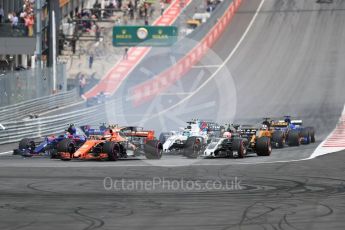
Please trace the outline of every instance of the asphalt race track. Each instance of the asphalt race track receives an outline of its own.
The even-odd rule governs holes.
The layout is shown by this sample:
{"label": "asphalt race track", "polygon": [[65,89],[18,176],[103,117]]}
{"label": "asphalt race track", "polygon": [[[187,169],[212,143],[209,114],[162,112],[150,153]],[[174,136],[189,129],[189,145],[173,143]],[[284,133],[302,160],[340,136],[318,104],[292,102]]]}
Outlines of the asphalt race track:
{"label": "asphalt race track", "polygon": [[[317,143],[310,145],[273,151],[271,157],[257,157],[253,155],[243,159],[204,159],[192,160],[177,156],[165,156],[160,160],[155,161],[132,159],[109,162],[78,161],[66,162],[44,158],[24,158],[4,155],[0,157],[0,229],[345,229],[345,201],[345,151],[330,154],[310,160],[301,160],[309,157],[318,145],[334,128],[338,121],[344,106],[345,67],[342,62],[345,58],[345,32],[343,25],[345,18],[345,1],[335,0],[331,3],[319,3],[315,0],[265,0],[260,11],[256,14],[261,0],[244,0],[230,26],[215,46],[213,51],[171,89],[150,102],[137,107],[132,106],[128,93],[133,86],[133,74],[120,90],[119,102],[115,107],[107,108],[108,119],[123,123],[135,123],[162,130],[183,126],[184,121],[194,117],[249,123],[255,122],[266,116],[274,117],[290,115],[303,119],[306,125],[315,125],[317,132]],[[1,152],[11,150],[15,145],[1,146]],[[141,182],[149,183],[143,190]],[[135,71],[145,71],[139,66]],[[154,53],[151,60],[158,57]],[[131,187],[133,181],[139,183]],[[119,186],[109,186],[114,182]],[[209,183],[215,183],[211,189]]]}
{"label": "asphalt race track", "polygon": [[[343,218],[345,211],[344,197],[345,193],[344,180],[344,151],[303,162],[250,165],[214,166],[162,167],[72,167],[67,168],[31,167],[0,167],[1,192],[0,207],[0,229],[344,229],[345,224]],[[195,181],[202,185],[208,181],[217,181],[221,183],[237,180],[239,184],[238,188],[229,186],[227,190],[200,190],[196,188],[187,190],[183,187],[176,186],[169,189],[156,186],[154,190],[129,190],[128,184],[135,180],[152,181],[156,176],[172,183],[176,180]],[[120,184],[112,189],[103,180],[108,176],[114,181],[124,181],[124,188]],[[91,162],[96,165],[103,163]]]}

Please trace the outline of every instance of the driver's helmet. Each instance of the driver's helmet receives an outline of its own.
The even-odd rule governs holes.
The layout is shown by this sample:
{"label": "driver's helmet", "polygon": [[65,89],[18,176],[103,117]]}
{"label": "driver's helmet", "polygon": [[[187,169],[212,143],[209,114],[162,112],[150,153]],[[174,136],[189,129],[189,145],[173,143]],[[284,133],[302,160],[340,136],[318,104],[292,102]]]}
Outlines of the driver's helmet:
{"label": "driver's helmet", "polygon": [[268,128],[271,124],[272,123],[268,120],[264,120],[262,123],[262,125],[266,125]]}
{"label": "driver's helmet", "polygon": [[284,120],[286,122],[289,124],[291,124],[291,118],[288,116],[286,116]]}
{"label": "driver's helmet", "polygon": [[48,142],[54,141],[56,138],[53,134],[52,136],[49,136],[46,138]]}
{"label": "driver's helmet", "polygon": [[70,132],[66,131],[68,132],[65,132],[64,137],[65,138],[71,138],[73,136]]}
{"label": "driver's helmet", "polygon": [[201,129],[206,129],[207,131],[208,126],[206,122],[202,122],[200,126]]}
{"label": "driver's helmet", "polygon": [[267,130],[268,128],[269,127],[265,124],[262,124],[261,129],[262,130]]}
{"label": "driver's helmet", "polygon": [[108,128],[104,125],[106,124],[103,124],[99,126],[100,131],[103,131],[107,129]]}
{"label": "driver's helmet", "polygon": [[190,137],[191,136],[191,132],[189,131],[184,131],[183,134],[183,136]]}
{"label": "driver's helmet", "polygon": [[224,138],[231,139],[232,135],[231,132],[224,132],[223,137]]}
{"label": "driver's helmet", "polygon": [[105,136],[111,136],[113,134],[113,130],[111,129],[106,129],[103,134]]}
{"label": "driver's helmet", "polygon": [[67,131],[70,135],[75,135],[76,133],[76,129],[74,125],[70,125]]}

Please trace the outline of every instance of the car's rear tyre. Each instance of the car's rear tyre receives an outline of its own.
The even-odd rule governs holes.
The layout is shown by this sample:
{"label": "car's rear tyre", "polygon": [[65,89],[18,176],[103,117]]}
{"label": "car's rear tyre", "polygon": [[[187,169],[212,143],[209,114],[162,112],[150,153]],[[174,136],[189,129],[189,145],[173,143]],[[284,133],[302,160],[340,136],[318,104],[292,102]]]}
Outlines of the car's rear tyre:
{"label": "car's rear tyre", "polygon": [[304,128],[303,131],[302,129],[300,134],[303,139],[303,144],[310,144],[311,140],[310,132],[309,128]]}
{"label": "car's rear tyre", "polygon": [[14,149],[13,151],[13,155],[22,155],[23,154],[22,150],[18,149]]}
{"label": "car's rear tyre", "polygon": [[59,155],[57,149],[51,149],[49,150],[48,150],[50,158],[53,159],[59,159]]}
{"label": "car's rear tyre", "polygon": [[145,156],[147,159],[161,159],[163,152],[163,146],[159,140],[148,140],[144,146],[144,150]]}
{"label": "car's rear tyre", "polygon": [[300,132],[297,130],[291,130],[289,133],[288,138],[288,142],[289,146],[299,146],[301,143]]}
{"label": "car's rear tyre", "polygon": [[76,150],[76,146],[75,142],[71,139],[65,139],[61,141],[57,144],[57,152],[60,153],[65,153],[70,154],[70,158],[67,158],[61,157],[61,160],[65,161],[70,160],[73,158],[73,154],[74,154]]}
{"label": "car's rear tyre", "polygon": [[256,152],[258,156],[270,156],[272,151],[272,149],[271,142],[269,137],[261,137],[256,140]]}
{"label": "car's rear tyre", "polygon": [[35,143],[32,139],[26,138],[22,139],[19,143],[19,150],[30,150],[28,151],[33,152],[35,148]]}
{"label": "car's rear tyre", "polygon": [[273,147],[282,148],[283,148],[285,144],[285,141],[284,132],[283,132],[279,130],[275,131],[274,131],[272,135],[272,142],[273,142],[275,146]]}
{"label": "car's rear tyre", "polygon": [[108,154],[107,155],[107,160],[110,161],[114,161],[118,160],[118,158],[120,154],[120,147],[118,143],[114,142],[105,142],[103,148],[104,153]]}
{"label": "car's rear tyre", "polygon": [[183,149],[183,155],[188,158],[195,159],[199,156],[199,152],[200,153],[202,148],[202,144],[200,138],[201,137],[189,137],[186,141],[185,145]]}
{"label": "car's rear tyre", "polygon": [[244,158],[247,153],[247,147],[246,149],[245,141],[242,139],[234,139],[232,144],[232,148],[233,152],[237,152],[238,159],[239,158]]}
{"label": "car's rear tyre", "polygon": [[309,128],[310,137],[310,141],[311,143],[315,143],[315,131],[314,127],[307,127],[308,130]]}

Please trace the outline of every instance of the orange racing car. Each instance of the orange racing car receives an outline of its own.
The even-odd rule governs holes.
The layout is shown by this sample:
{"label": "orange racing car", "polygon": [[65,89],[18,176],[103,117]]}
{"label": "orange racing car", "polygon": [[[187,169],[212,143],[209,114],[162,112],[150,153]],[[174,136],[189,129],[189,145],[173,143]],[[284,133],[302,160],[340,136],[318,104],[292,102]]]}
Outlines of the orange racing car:
{"label": "orange racing car", "polygon": [[67,139],[60,142],[57,147],[61,160],[81,159],[104,160],[115,161],[120,158],[126,158],[130,156],[137,156],[143,154],[145,155],[147,159],[160,159],[163,151],[163,145],[154,137],[154,131],[146,131],[139,127],[122,127],[112,126],[105,131],[103,135],[90,135],[85,143],[78,149],[76,149],[76,145],[73,140]]}

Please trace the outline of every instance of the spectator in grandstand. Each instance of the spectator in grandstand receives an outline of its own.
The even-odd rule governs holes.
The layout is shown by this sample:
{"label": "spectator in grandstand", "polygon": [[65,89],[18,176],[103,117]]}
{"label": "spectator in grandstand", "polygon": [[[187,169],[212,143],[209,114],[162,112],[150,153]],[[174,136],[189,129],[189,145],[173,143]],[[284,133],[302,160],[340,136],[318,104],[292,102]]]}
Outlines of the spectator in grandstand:
{"label": "spectator in grandstand", "polygon": [[0,23],[2,23],[2,19],[4,16],[4,11],[1,5],[0,6]]}
{"label": "spectator in grandstand", "polygon": [[123,8],[122,7],[122,0],[117,0],[117,4],[119,9]]}
{"label": "spectator in grandstand", "polygon": [[161,14],[162,16],[165,10],[165,4],[163,0],[161,0],[160,4],[161,10]]}
{"label": "spectator in grandstand", "polygon": [[118,2],[115,0],[114,0],[110,3],[109,8],[111,7],[115,9],[118,9]]}
{"label": "spectator in grandstand", "polygon": [[129,15],[130,15],[130,19],[133,20],[134,18],[134,7],[132,1],[130,1],[127,6]]}
{"label": "spectator in grandstand", "polygon": [[76,52],[76,44],[77,40],[74,36],[71,41],[72,51],[73,54],[77,53]]}
{"label": "spectator in grandstand", "polygon": [[128,48],[126,47],[124,51],[123,60],[127,60],[128,58]]}
{"label": "spectator in grandstand", "polygon": [[86,85],[86,79],[84,75],[83,74],[80,76],[79,83],[79,93],[81,97],[84,93],[84,89]]}
{"label": "spectator in grandstand", "polygon": [[155,7],[152,5],[150,6],[150,10],[149,14],[150,18],[152,18],[155,11]]}
{"label": "spectator in grandstand", "polygon": [[145,2],[144,3],[144,17],[147,18],[148,17],[148,13],[149,3]]}
{"label": "spectator in grandstand", "polygon": [[94,14],[99,20],[101,17],[101,9],[100,11],[101,7],[101,2],[100,4],[98,0],[96,0],[96,1],[93,6],[92,14]]}
{"label": "spectator in grandstand", "polygon": [[25,25],[27,28],[28,33],[27,35],[31,37],[33,36],[33,31],[34,19],[33,15],[29,15],[28,17],[25,17]]}
{"label": "spectator in grandstand", "polygon": [[12,18],[11,22],[12,28],[15,28],[13,29],[17,28],[19,19],[18,18],[16,14],[16,13],[11,14],[13,15]]}
{"label": "spectator in grandstand", "polygon": [[95,32],[96,36],[96,40],[99,41],[100,39],[101,31],[100,27],[96,24],[96,31]]}
{"label": "spectator in grandstand", "polygon": [[9,21],[14,29],[19,28],[19,23],[22,25],[25,25],[25,28],[20,28],[21,29],[25,29],[25,35],[29,36],[33,36],[34,15],[34,6],[35,0],[23,0],[23,6],[22,10],[17,13],[10,13],[8,17]]}
{"label": "spectator in grandstand", "polygon": [[26,17],[27,19],[27,15],[25,11],[23,11],[19,13],[19,22],[20,24],[24,24],[25,22]]}
{"label": "spectator in grandstand", "polygon": [[140,0],[134,0],[134,10],[137,11]]}
{"label": "spectator in grandstand", "polygon": [[93,55],[91,54],[89,57],[89,69],[92,69],[92,67],[94,59]]}

